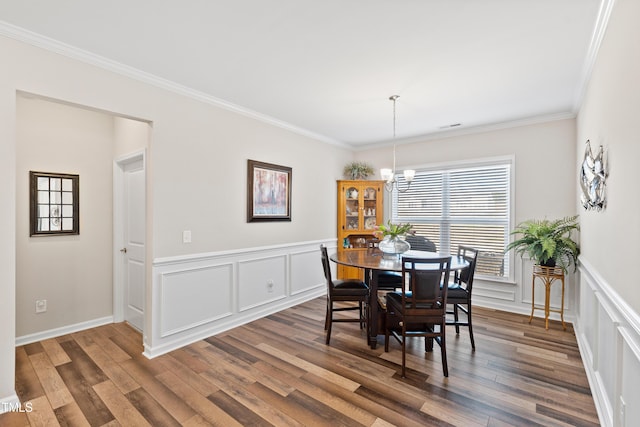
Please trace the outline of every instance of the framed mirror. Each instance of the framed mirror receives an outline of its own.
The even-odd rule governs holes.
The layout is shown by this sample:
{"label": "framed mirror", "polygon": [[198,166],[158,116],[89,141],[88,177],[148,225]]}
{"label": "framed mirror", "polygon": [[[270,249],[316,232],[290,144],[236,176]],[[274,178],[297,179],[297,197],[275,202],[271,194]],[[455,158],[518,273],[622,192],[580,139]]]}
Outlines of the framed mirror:
{"label": "framed mirror", "polygon": [[79,175],[30,171],[30,236],[44,235],[79,234]]}

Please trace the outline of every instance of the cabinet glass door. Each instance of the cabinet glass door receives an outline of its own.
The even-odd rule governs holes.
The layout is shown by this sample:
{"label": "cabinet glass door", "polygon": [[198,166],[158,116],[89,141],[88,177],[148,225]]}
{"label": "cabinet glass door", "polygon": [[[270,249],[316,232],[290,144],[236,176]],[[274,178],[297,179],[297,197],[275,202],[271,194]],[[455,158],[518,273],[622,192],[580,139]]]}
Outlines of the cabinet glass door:
{"label": "cabinet glass door", "polygon": [[347,187],[344,194],[345,200],[345,213],[346,217],[344,222],[346,230],[360,230],[360,222],[359,213],[360,209],[359,196],[359,192],[357,188],[352,186],[353,187]]}
{"label": "cabinet glass door", "polygon": [[377,199],[379,195],[377,189],[373,187],[367,187],[364,189],[363,200],[363,220],[364,230],[374,230],[378,224],[377,223],[377,218],[376,205]]}

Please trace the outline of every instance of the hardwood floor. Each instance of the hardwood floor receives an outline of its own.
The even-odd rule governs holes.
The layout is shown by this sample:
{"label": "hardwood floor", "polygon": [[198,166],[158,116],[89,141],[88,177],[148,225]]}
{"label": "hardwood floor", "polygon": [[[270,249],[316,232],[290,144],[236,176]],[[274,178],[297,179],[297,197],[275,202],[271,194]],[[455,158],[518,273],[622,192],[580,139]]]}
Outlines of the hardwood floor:
{"label": "hardwood floor", "polygon": [[529,326],[528,317],[476,307],[473,317],[477,351],[471,352],[467,328],[462,328],[459,338],[451,326],[446,333],[450,377],[443,378],[439,351],[424,353],[424,341],[415,339],[408,344],[407,379],[400,378],[400,346],[392,340],[389,353],[385,353],[382,335],[377,350],[370,350],[357,324],[335,324],[330,347],[324,344],[325,298],[317,299],[199,342],[149,361],[142,354],[141,335],[125,324],[113,324],[16,348],[16,389],[22,402],[22,411],[0,414],[0,425],[17,426],[90,426],[258,425],[403,426],[448,425],[465,426],[599,426],[596,412],[571,325],[565,333],[556,321],[545,331],[543,319],[536,318]]}

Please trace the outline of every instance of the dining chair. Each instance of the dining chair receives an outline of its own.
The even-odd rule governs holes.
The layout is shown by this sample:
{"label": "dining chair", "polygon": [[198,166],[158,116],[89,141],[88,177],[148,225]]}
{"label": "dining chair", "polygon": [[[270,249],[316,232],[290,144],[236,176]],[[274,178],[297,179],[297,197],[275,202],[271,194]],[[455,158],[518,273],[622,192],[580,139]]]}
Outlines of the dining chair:
{"label": "dining chair", "polygon": [[406,241],[410,243],[411,249],[416,250],[432,252],[437,252],[436,244],[427,238],[428,237],[417,235],[412,235],[410,234],[406,236]]}
{"label": "dining chair", "polygon": [[[472,326],[472,290],[478,254],[478,250],[469,246],[459,245],[457,255],[464,258],[469,263],[468,267],[461,270],[456,270],[454,274],[453,280],[448,286],[447,304],[453,308],[448,311],[448,315],[453,315],[453,320],[447,320],[447,325],[455,325],[456,334],[459,336],[460,326],[467,326],[469,330],[470,338],[472,348],[475,352],[475,345]],[[459,315],[459,311],[466,313],[466,321],[460,319]]]}
{"label": "dining chair", "polygon": [[434,340],[438,343],[441,349],[441,356],[444,376],[448,377],[448,367],[446,355],[446,308],[448,287],[440,285],[448,283],[451,263],[451,256],[432,258],[418,258],[404,257],[402,261],[402,277],[408,284],[407,289],[403,288],[398,292],[389,292],[386,297],[387,303],[385,334],[385,351],[389,351],[389,337],[393,336],[402,346],[402,377],[406,377],[406,340],[410,337],[425,337],[425,351],[432,351]]}
{"label": "dining chair", "polygon": [[[325,321],[326,343],[329,346],[332,327],[333,322],[359,322],[361,330],[365,326],[366,320],[365,305],[369,298],[369,288],[364,282],[356,279],[349,279],[341,280],[332,278],[331,268],[326,246],[320,245],[323,270],[327,285],[327,304]],[[351,311],[358,310],[358,317],[334,317],[334,312]],[[334,302],[357,302],[357,305],[334,307]]]}

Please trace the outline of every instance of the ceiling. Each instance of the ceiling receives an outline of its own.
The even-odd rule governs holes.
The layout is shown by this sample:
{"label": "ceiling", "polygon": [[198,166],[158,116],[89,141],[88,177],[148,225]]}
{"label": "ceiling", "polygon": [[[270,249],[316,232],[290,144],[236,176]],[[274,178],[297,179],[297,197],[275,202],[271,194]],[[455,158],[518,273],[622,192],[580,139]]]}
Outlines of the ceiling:
{"label": "ceiling", "polygon": [[397,93],[397,141],[428,137],[445,132],[474,130],[516,122],[575,116],[597,45],[605,25],[601,4],[611,0],[147,0],[88,1],[84,0],[40,0],[18,1],[0,0],[0,34],[8,35],[215,103],[323,140],[359,148],[388,143],[393,137],[393,106],[388,97]]}

